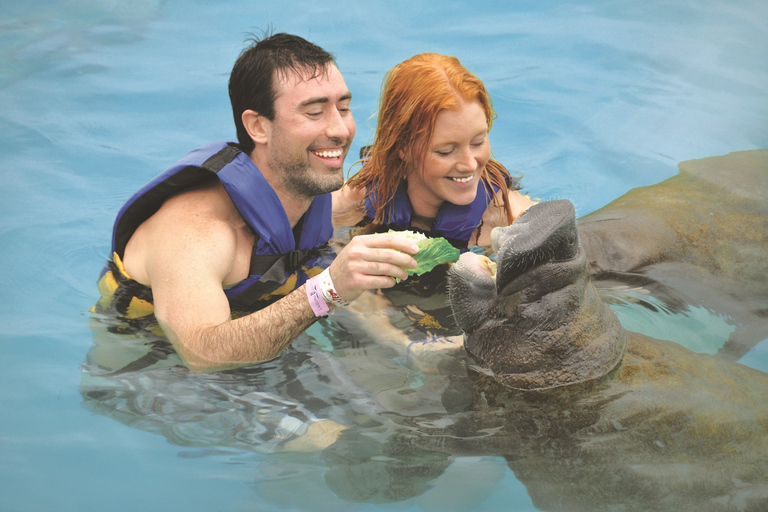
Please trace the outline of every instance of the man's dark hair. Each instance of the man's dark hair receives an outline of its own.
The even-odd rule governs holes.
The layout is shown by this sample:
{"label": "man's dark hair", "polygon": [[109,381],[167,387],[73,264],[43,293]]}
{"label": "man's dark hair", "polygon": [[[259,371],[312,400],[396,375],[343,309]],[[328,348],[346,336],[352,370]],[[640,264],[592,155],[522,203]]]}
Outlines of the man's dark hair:
{"label": "man's dark hair", "polygon": [[282,33],[262,37],[252,37],[250,46],[243,50],[233,68],[229,83],[229,92],[240,148],[249,155],[255,145],[242,124],[242,113],[246,110],[253,110],[270,120],[274,120],[275,114],[274,104],[276,95],[275,82],[278,78],[287,76],[288,72],[294,72],[306,80],[327,73],[328,63],[335,63],[334,56],[321,48],[298,36]]}

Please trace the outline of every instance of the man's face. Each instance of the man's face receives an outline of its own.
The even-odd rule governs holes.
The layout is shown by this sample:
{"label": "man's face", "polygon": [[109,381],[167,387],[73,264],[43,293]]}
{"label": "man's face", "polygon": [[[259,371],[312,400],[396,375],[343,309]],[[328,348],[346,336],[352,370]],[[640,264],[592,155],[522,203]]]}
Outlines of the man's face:
{"label": "man's face", "polygon": [[282,183],[285,189],[298,195],[309,198],[339,189],[343,183],[343,163],[355,133],[355,123],[350,108],[351,95],[340,72],[334,64],[329,64],[326,73],[307,79],[307,74],[298,75],[291,72],[275,77],[275,119],[270,124],[271,128],[268,146],[268,165]]}

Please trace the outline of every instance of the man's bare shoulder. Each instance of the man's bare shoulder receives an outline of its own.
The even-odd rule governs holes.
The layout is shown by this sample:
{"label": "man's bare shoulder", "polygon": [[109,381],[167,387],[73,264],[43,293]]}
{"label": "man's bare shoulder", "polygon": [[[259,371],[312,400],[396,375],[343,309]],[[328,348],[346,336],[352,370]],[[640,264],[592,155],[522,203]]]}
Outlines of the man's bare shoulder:
{"label": "man's bare shoulder", "polygon": [[189,224],[194,227],[204,228],[209,223],[223,222],[235,228],[245,224],[223,186],[219,181],[208,185],[183,192],[168,199],[153,217],[162,220],[169,219],[184,224]]}
{"label": "man's bare shoulder", "polygon": [[[201,263],[211,257],[223,265],[226,281],[239,278],[229,275],[244,265],[248,266],[252,238],[245,223],[222,185],[218,182],[180,193],[166,200],[157,212],[140,225],[127,244],[124,257],[125,268],[134,279],[146,285],[151,286],[150,268],[166,263],[165,258],[172,258],[185,265]],[[247,260],[241,263],[242,253]],[[248,251],[243,251],[241,247],[246,247]]]}

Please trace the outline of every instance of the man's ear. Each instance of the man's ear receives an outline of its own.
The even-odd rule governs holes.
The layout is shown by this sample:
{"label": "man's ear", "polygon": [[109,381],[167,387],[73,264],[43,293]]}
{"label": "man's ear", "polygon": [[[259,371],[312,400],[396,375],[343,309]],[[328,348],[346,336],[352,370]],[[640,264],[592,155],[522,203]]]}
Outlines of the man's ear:
{"label": "man's ear", "polygon": [[241,114],[241,119],[246,130],[255,144],[266,144],[268,140],[271,126],[270,121],[263,116],[259,115],[256,111],[250,110],[246,110]]}

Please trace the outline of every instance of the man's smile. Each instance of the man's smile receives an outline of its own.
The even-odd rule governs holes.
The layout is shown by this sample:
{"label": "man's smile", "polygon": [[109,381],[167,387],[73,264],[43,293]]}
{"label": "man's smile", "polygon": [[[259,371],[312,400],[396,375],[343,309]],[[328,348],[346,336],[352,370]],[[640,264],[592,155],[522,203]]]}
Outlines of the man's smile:
{"label": "man's smile", "polygon": [[343,149],[338,148],[336,149],[332,149],[312,150],[311,152],[317,156],[324,158],[332,158],[334,159],[342,157],[343,153]]}

